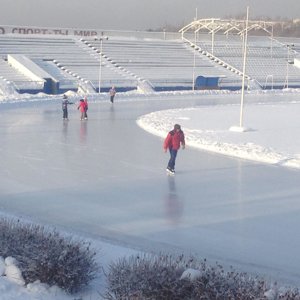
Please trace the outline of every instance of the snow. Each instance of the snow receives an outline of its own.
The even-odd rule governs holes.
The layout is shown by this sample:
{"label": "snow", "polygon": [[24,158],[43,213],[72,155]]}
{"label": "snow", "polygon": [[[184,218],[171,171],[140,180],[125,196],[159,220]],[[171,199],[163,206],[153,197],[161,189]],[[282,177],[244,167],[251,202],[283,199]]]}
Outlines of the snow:
{"label": "snow", "polygon": [[201,277],[202,274],[201,271],[189,268],[185,270],[182,274],[180,278],[180,280],[185,279],[190,279],[188,280],[193,281]]}
{"label": "snow", "polygon": [[155,112],[143,116],[137,121],[140,126],[146,130],[161,137],[165,136],[175,123],[181,124],[186,135],[187,145],[201,149],[225,155],[288,167],[300,168],[300,140],[295,138],[300,130],[300,103],[290,103],[286,102],[285,104],[250,104],[246,106],[246,111],[245,116],[248,127],[230,126],[239,121],[240,105],[234,105],[187,108]]}
{"label": "snow", "polygon": [[22,286],[25,285],[25,282],[23,278],[20,270],[18,267],[18,262],[12,257],[8,257],[4,259],[5,264],[5,268],[4,275],[10,280]]}
{"label": "snow", "polygon": [[[127,94],[119,93],[116,105],[122,102],[142,103],[146,101],[170,99],[183,96],[187,99],[187,104],[180,108],[155,111],[141,116],[137,120],[138,125],[152,134],[164,138],[175,123],[180,123],[186,135],[187,145],[186,151],[192,148],[220,154],[297,170],[300,168],[300,139],[298,138],[300,129],[300,90],[264,92],[258,95],[249,93],[248,97],[255,100],[245,105],[243,127],[238,126],[240,107],[238,103],[239,93],[218,92],[198,93],[163,93],[147,96],[133,93]],[[37,282],[25,286],[17,266],[17,262],[10,258],[0,258],[0,288],[1,300],[17,299],[28,300],[37,299],[50,300],[54,299],[63,300],[72,300],[74,296],[67,295],[57,287],[49,287],[43,283]],[[161,234],[156,240],[166,243],[163,231],[170,236],[175,235],[175,240],[182,238],[183,243],[187,243],[184,228],[180,228],[178,222],[183,210],[184,201],[179,197],[175,184],[170,190],[170,194],[167,199],[172,215],[168,224],[158,221],[155,226],[152,219],[148,221],[149,225],[154,227],[155,234],[148,232],[147,223],[138,220],[122,219],[122,213],[118,225],[112,223],[113,217],[107,217],[108,222],[112,227],[112,232],[116,232],[122,228],[136,236],[140,234],[146,238]],[[119,244],[101,241],[98,237],[92,243],[99,250],[98,259],[105,268],[109,262],[122,256],[126,256],[136,253],[135,247],[130,247],[130,240],[125,248]],[[207,220],[199,218],[205,226],[211,225],[215,235],[212,242],[218,244],[218,238],[225,245],[217,254],[228,253],[232,251],[226,239],[230,240],[230,235],[234,235],[235,230],[227,224],[229,235],[225,234],[216,228],[226,214],[224,210],[218,211],[219,217],[218,221]],[[244,251],[239,259],[243,258],[247,261],[247,244],[251,249],[252,239],[257,247],[262,246],[261,252],[269,254],[265,244],[272,244],[275,239],[273,235],[265,236],[257,243],[254,239],[254,232],[259,232],[254,222],[250,224],[252,235],[248,238],[241,236],[236,242],[244,245]],[[41,101],[51,102],[58,97],[42,95],[23,95],[18,98],[1,97],[3,104],[12,103],[35,103]],[[99,290],[105,286],[103,277],[94,281],[90,288],[79,295],[83,299],[99,299]],[[268,200],[264,207],[260,208],[263,212],[273,210],[275,215],[281,213],[287,213],[288,209],[276,203],[269,207]],[[259,217],[255,206],[246,212],[239,211],[239,220]],[[143,168],[156,176],[157,165],[150,166],[138,165],[134,171],[144,173]],[[27,190],[17,186],[8,184],[6,193],[10,194],[13,186],[17,189],[20,195],[33,191],[33,187]],[[9,127],[8,132],[12,132],[19,127],[27,128],[26,118]],[[30,173],[42,158],[37,158],[32,163],[28,172],[29,180],[36,178]],[[92,95],[88,98],[100,103],[108,95]],[[99,174],[99,182],[103,183],[102,187],[114,188]],[[193,100],[188,99],[203,97],[203,105],[193,105]],[[109,177],[115,180],[128,177],[127,172]],[[199,216],[192,216],[186,226],[193,236],[191,222]],[[196,270],[188,270],[183,276],[194,276],[198,274]],[[48,217],[55,224],[60,218],[50,213]],[[91,234],[95,234],[97,230],[92,223],[87,229],[91,229]],[[203,230],[203,244],[210,239]],[[297,228],[291,220],[289,230],[293,229],[297,233]],[[71,185],[76,180],[72,177],[65,180]],[[177,210],[173,211],[173,200],[178,202]],[[275,256],[270,255],[270,265],[276,261]],[[295,236],[293,249],[297,249],[298,240]],[[265,219],[270,219],[274,215],[265,213]],[[222,104],[210,101],[222,98]],[[133,162],[129,160],[121,162],[129,166]],[[201,206],[202,211],[210,210],[208,206]],[[295,257],[286,260],[291,266]],[[22,211],[24,207],[19,203],[15,205]],[[108,214],[113,210],[116,215],[116,207],[107,210]],[[85,183],[89,181],[84,174],[81,174]],[[135,208],[139,210],[140,204],[132,203]],[[91,219],[95,218],[99,222],[98,216],[90,215]],[[84,144],[86,137],[81,138],[80,143]],[[79,146],[74,144],[76,151],[80,151]],[[68,92],[69,97],[79,97]],[[111,109],[107,112],[116,117]],[[76,233],[75,222],[71,222]],[[271,221],[271,228],[277,221]],[[29,160],[24,154],[23,161]],[[271,289],[267,297],[272,297]],[[151,214],[150,203],[147,208]],[[51,179],[47,191],[51,191],[50,187]],[[21,185],[27,185],[25,179]],[[282,228],[283,235],[287,229]],[[278,190],[278,198],[282,192]],[[173,233],[169,228],[175,228]],[[93,203],[86,203],[87,207]],[[160,225],[165,230],[160,230]],[[96,177],[96,171],[92,175]],[[129,187],[126,193],[130,193]],[[42,152],[43,148],[37,149]],[[130,158],[136,159],[134,155]],[[28,205],[37,205],[33,203]]]}

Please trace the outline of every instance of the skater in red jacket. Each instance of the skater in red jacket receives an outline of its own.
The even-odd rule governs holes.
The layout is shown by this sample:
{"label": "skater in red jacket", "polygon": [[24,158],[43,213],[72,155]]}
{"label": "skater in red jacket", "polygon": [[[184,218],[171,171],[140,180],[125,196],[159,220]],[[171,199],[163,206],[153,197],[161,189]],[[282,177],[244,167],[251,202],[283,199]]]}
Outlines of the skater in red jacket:
{"label": "skater in red jacket", "polygon": [[86,105],[83,99],[80,99],[79,104],[77,108],[81,113],[81,115],[80,120],[84,120],[85,116],[86,109]]}
{"label": "skater in red jacket", "polygon": [[170,155],[170,157],[167,168],[167,171],[172,174],[175,174],[175,164],[177,153],[181,146],[183,150],[185,147],[185,137],[180,125],[179,124],[175,124],[173,130],[169,132],[165,140],[164,141],[163,148],[166,153],[168,148],[169,149]]}

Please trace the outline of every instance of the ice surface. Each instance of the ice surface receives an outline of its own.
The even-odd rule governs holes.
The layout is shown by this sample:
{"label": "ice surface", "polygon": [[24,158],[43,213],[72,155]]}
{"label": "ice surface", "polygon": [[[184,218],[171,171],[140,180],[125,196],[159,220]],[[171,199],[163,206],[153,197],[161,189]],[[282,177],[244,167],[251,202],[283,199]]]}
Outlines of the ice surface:
{"label": "ice surface", "polygon": [[[300,195],[300,174],[298,170],[214,154],[189,147],[178,153],[176,177],[165,176],[165,168],[169,156],[162,151],[162,139],[143,130],[135,124],[138,118],[151,112],[174,108],[202,107],[203,103],[216,105],[220,98],[195,95],[190,97],[183,94],[171,97],[135,98],[131,101],[117,101],[113,106],[107,102],[89,102],[89,121],[80,122],[76,106],[70,106],[68,122],[62,120],[60,102],[36,103],[12,108],[0,108],[1,161],[0,166],[0,211],[12,214],[97,239],[103,239],[145,251],[197,254],[212,261],[217,260],[225,265],[233,265],[244,270],[256,272],[294,284],[298,284],[300,259],[299,253],[300,243],[299,227]],[[284,132],[298,140],[298,127],[291,126]],[[225,95],[221,99],[226,103],[238,103],[238,97]],[[265,97],[255,95],[250,99],[257,102]],[[290,97],[283,109],[300,95]],[[181,121],[188,127],[188,119],[183,115]],[[211,114],[215,110],[207,109],[206,113]],[[235,125],[237,119],[228,122]],[[271,126],[270,134],[276,132]]]}

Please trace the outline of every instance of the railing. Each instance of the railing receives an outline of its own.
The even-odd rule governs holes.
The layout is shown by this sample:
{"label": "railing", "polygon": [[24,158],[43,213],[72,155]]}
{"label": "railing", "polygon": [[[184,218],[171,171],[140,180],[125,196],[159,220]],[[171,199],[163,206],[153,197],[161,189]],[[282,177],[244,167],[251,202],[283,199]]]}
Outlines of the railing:
{"label": "railing", "polygon": [[[226,62],[208,51],[203,49],[199,46],[195,44],[191,41],[182,36],[182,40],[186,41],[188,43],[193,47],[194,47],[195,51],[198,51],[209,58],[210,59],[215,62],[227,69],[241,76],[243,75],[243,72],[235,67]],[[256,79],[252,78],[248,75],[245,74],[245,78],[249,81],[253,81],[255,85],[261,88],[262,88],[262,86]]]}

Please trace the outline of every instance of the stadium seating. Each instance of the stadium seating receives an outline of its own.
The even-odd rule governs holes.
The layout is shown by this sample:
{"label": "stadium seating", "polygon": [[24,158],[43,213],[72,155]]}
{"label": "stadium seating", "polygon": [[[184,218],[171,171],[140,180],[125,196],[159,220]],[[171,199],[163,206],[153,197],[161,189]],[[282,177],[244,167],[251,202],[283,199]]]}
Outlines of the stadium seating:
{"label": "stadium seating", "polygon": [[[246,74],[251,78],[256,80],[262,88],[273,88],[300,87],[300,69],[293,65],[293,59],[299,55],[300,41],[296,39],[294,39],[293,49],[288,49],[289,39],[282,38],[278,40],[263,36],[259,37],[249,36],[247,46]],[[242,71],[243,67],[243,43],[241,39],[235,36],[217,36],[214,42],[213,49],[210,40],[199,41],[199,46],[204,50],[211,53],[213,51],[213,55],[233,66],[237,69]]]}
{"label": "stadium seating", "polygon": [[[101,42],[91,37],[85,39],[72,37],[21,35],[0,35],[0,91],[6,83],[15,89],[18,93],[28,92],[32,93],[45,92],[43,82],[39,80],[33,80],[18,68],[8,62],[8,55],[20,54],[28,58],[51,76],[58,84],[58,88],[52,93],[62,93],[68,90],[76,91],[79,87],[86,91],[105,92],[113,85],[117,86],[119,91],[133,90],[138,88],[155,91],[192,90],[195,79],[199,76],[220,78],[218,88],[235,90],[241,88],[242,80],[242,62],[243,51],[241,38],[234,36],[215,35],[213,46],[210,35],[199,34],[196,41],[153,39],[138,37],[122,37],[120,32],[120,36],[114,36]],[[248,40],[246,74],[253,84],[247,84],[248,88],[271,88],[300,87],[300,68],[293,65],[293,60],[299,56],[300,42],[293,38],[293,45],[289,39],[271,39],[267,37],[257,37],[249,36]],[[288,48],[289,43],[294,46]]]}

